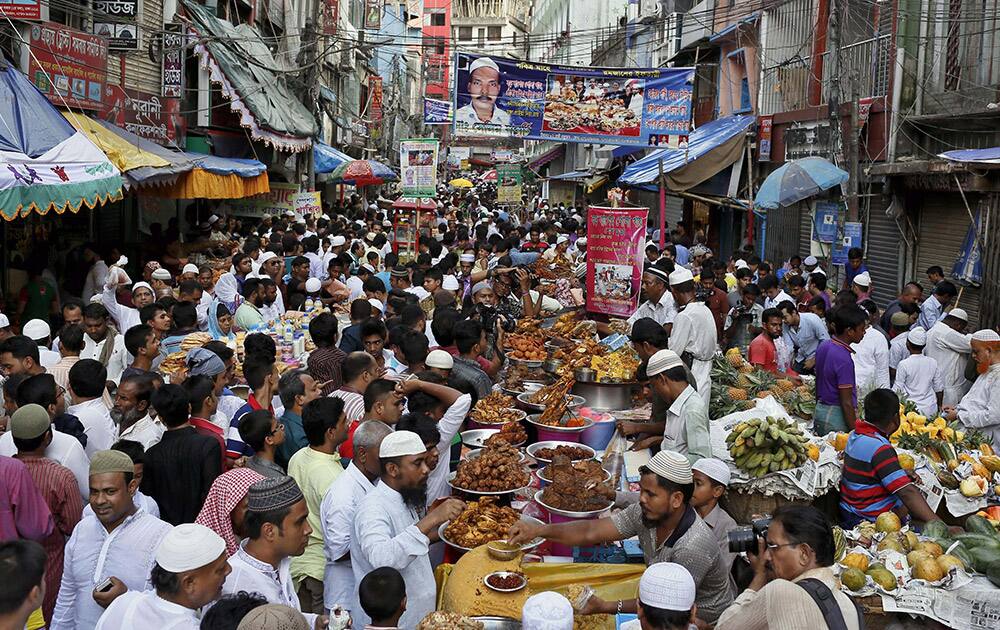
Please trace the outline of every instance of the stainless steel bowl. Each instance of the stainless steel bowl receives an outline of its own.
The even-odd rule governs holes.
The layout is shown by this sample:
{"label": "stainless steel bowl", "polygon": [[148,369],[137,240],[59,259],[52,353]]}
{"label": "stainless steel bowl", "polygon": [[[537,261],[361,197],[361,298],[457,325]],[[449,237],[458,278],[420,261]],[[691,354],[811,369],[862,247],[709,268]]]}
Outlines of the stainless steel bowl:
{"label": "stainless steel bowl", "polygon": [[524,410],[511,407],[505,410],[516,417],[510,420],[500,423],[489,423],[481,422],[470,417],[471,421],[476,423],[485,427],[495,427],[499,428],[508,422],[519,422],[525,419],[527,414]]}
{"label": "stainless steel bowl", "polygon": [[547,372],[551,374],[555,374],[563,364],[562,360],[556,359],[548,359],[542,364],[542,368]]}
{"label": "stainless steel bowl", "polygon": [[632,393],[637,384],[633,382],[627,383],[615,383],[589,382],[578,379],[573,387],[572,392],[585,398],[590,408],[597,411],[632,409]]}
{"label": "stainless steel bowl", "polygon": [[536,453],[540,450],[546,448],[553,448],[561,446],[575,447],[589,451],[589,455],[583,458],[573,459],[573,461],[582,461],[588,459],[594,459],[596,456],[596,451],[592,448],[586,445],[574,442],[560,441],[542,441],[529,445],[526,449],[526,453],[534,459],[545,464],[552,463],[549,459],[540,458]]}
{"label": "stainless steel bowl", "polygon": [[521,490],[524,486],[502,491],[478,491],[459,487],[453,484],[453,480],[458,472],[452,472],[448,475],[447,482],[449,487],[462,493],[470,495],[491,496],[499,496],[513,494]]}
{"label": "stainless steel bowl", "polygon": [[[526,392],[517,396],[518,403],[531,410],[536,412],[540,412],[544,410],[545,406],[530,402],[528,399],[532,393]],[[586,399],[581,396],[571,394],[567,396],[567,408],[571,411],[578,409],[586,404]]]}
{"label": "stainless steel bowl", "polygon": [[[470,460],[481,455],[484,448],[479,448],[468,451],[464,456],[464,459]],[[521,452],[520,455],[520,462],[525,464],[528,460],[528,457],[525,453]]]}
{"label": "stainless steel bowl", "polygon": [[595,517],[610,510],[613,506],[614,502],[610,502],[606,507],[601,509],[583,512],[566,511],[551,507],[544,503],[541,498],[545,490],[538,490],[534,496],[535,501],[548,512],[553,513],[570,518],[583,519],[587,519]]}
{"label": "stainless steel bowl", "polygon": [[462,432],[461,435],[462,443],[471,448],[482,448],[486,440],[490,437],[500,432],[500,429],[474,429]]}
{"label": "stainless steel bowl", "polygon": [[577,382],[588,383],[593,382],[597,380],[597,373],[595,370],[588,368],[579,368],[574,371],[574,378]]}
{"label": "stainless steel bowl", "polygon": [[[446,521],[439,526],[438,534],[440,539],[450,546],[462,551],[470,551],[471,548],[464,547],[456,543],[449,540],[445,535],[445,531],[450,523],[450,521]],[[534,549],[543,543],[545,539],[537,538],[520,546],[519,552],[526,552]],[[542,521],[534,517],[522,515],[519,520],[533,523],[539,525],[543,525]]]}
{"label": "stainless steel bowl", "polygon": [[509,571],[495,571],[483,577],[483,582],[486,587],[494,591],[502,593],[511,593],[519,591],[525,588],[527,585],[528,579],[522,574],[516,576],[521,579],[519,585],[513,588],[501,588],[490,585],[488,581],[489,578],[494,575],[504,577],[511,575],[517,575],[513,572]]}
{"label": "stainless steel bowl", "polygon": [[574,427],[551,425],[540,422],[538,420],[540,414],[534,414],[527,417],[528,422],[544,430],[552,431],[562,433],[573,433],[582,432],[593,425],[593,420],[589,418],[583,418],[584,424],[580,426]]}

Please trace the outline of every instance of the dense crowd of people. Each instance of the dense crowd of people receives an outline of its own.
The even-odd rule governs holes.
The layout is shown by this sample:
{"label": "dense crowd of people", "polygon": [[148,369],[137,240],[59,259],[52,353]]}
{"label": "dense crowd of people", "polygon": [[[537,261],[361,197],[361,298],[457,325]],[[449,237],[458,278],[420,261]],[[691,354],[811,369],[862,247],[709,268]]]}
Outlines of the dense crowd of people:
{"label": "dense crowd of people", "polygon": [[[318,217],[268,216],[256,222],[212,214],[182,243],[173,224],[156,235],[135,265],[113,247],[83,246],[86,271],[69,288],[41,263],[33,265],[14,314],[0,316],[0,363],[4,416],[0,448],[0,613],[3,627],[78,630],[148,627],[222,629],[343,627],[349,614],[355,628],[413,628],[438,605],[434,568],[443,559],[438,527],[462,513],[466,503],[451,495],[452,446],[475,403],[497,389],[505,366],[504,340],[518,320],[543,317],[584,305],[587,245],[586,210],[535,198],[523,214],[497,209],[484,197],[441,189],[429,228],[411,257],[393,251],[393,212],[355,199]],[[930,294],[911,281],[889,305],[872,299],[872,279],[860,250],[852,250],[836,284],[814,255],[772,264],[745,250],[723,258],[709,250],[698,227],[679,222],[663,240],[650,229],[638,308],[626,321],[594,317],[599,335],[628,334],[652,403],[649,422],[618,422],[634,448],[655,451],[641,471],[641,493],[620,493],[615,514],[597,521],[536,525],[522,520],[508,533],[512,542],[541,537],[562,545],[591,545],[637,537],[647,567],[634,598],[609,602],[592,596],[577,614],[634,612],[643,629],[821,627],[831,613],[816,606],[810,585],[832,596],[845,628],[860,628],[858,613],[833,577],[832,519],[812,507],[781,507],[746,562],[728,549],[728,533],[738,525],[718,504],[731,480],[727,464],[712,457],[709,411],[712,362],[718,352],[736,348],[755,366],[797,383],[807,374],[817,382],[814,433],[851,432],[840,490],[840,520],[848,526],[894,509],[920,522],[937,518],[901,468],[888,438],[898,425],[899,397],[1000,439],[1000,335],[989,329],[969,334],[967,311],[951,306],[958,292],[937,267],[927,271]],[[535,593],[518,612],[526,629],[573,628],[573,609],[562,595]],[[308,313],[308,359],[285,332],[288,313]],[[538,276],[542,266],[562,270],[551,279]]]}

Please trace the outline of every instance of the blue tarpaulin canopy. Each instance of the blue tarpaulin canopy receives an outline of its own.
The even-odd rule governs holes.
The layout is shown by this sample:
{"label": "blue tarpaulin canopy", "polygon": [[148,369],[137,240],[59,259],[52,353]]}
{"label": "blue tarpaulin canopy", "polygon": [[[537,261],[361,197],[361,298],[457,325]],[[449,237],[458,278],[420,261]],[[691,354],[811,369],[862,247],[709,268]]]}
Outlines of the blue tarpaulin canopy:
{"label": "blue tarpaulin canopy", "polygon": [[185,152],[185,156],[193,161],[195,167],[217,175],[237,175],[244,178],[255,177],[266,172],[267,168],[265,164],[255,159],[227,158],[199,153]]}
{"label": "blue tarpaulin canopy", "polygon": [[72,125],[55,109],[44,95],[18,71],[5,62],[4,61],[0,73],[0,119],[6,124],[0,125],[0,150],[14,152],[35,158],[58,145],[76,132]]}
{"label": "blue tarpaulin canopy", "polygon": [[657,150],[628,166],[618,180],[620,184],[631,186],[645,186],[656,184],[660,171],[661,160],[663,173],[667,176],[669,190],[683,191],[706,180],[734,162],[743,155],[745,131],[756,121],[753,115],[737,115],[715,120],[691,131],[686,148],[667,148]]}
{"label": "blue tarpaulin canopy", "polygon": [[555,180],[571,180],[578,179],[582,180],[590,177],[590,171],[583,171],[577,170],[564,173],[559,175],[552,176],[548,179]]}
{"label": "blue tarpaulin canopy", "polygon": [[314,163],[314,169],[316,174],[322,174],[329,173],[336,169],[340,165],[355,159],[329,145],[317,141],[313,143]]}
{"label": "blue tarpaulin canopy", "polygon": [[976,213],[975,222],[970,225],[961,250],[953,266],[951,277],[960,284],[981,286],[983,277],[980,229],[982,218],[982,211]]}
{"label": "blue tarpaulin canopy", "polygon": [[994,148],[958,150],[950,151],[939,154],[939,157],[950,161],[971,163],[992,164],[1000,164],[1000,147],[992,147]]}

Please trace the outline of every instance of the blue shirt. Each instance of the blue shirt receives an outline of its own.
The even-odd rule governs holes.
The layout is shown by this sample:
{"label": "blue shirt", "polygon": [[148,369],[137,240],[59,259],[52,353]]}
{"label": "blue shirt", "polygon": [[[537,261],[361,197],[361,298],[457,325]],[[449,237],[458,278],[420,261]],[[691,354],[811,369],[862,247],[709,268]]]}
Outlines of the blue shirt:
{"label": "blue shirt", "polygon": [[375,274],[375,277],[379,279],[383,282],[386,292],[391,291],[390,280],[390,274],[387,270],[379,273]]}
{"label": "blue shirt", "polygon": [[515,249],[511,249],[508,253],[514,266],[523,265],[529,265],[534,263],[539,258],[540,254],[536,252],[521,252]]}
{"label": "blue shirt", "polygon": [[281,424],[285,427],[285,441],[278,447],[275,458],[276,462],[283,468],[287,470],[288,463],[292,456],[302,448],[308,446],[308,440],[304,432],[303,423],[301,416],[291,411],[286,409],[280,419]]}
{"label": "blue shirt", "polygon": [[680,265],[684,266],[688,264],[690,259],[690,253],[688,248],[678,243],[674,243],[675,249],[675,262]]}
{"label": "blue shirt", "polygon": [[829,333],[823,320],[813,313],[799,313],[800,321],[798,328],[792,328],[783,323],[783,335],[788,343],[795,348],[795,360],[801,363],[814,356],[820,343],[825,340],[829,339]]}
{"label": "blue shirt", "polygon": [[848,286],[852,285],[855,277],[861,273],[867,272],[869,271],[867,266],[864,262],[856,269],[848,262],[844,265]]}
{"label": "blue shirt", "polygon": [[929,331],[932,326],[943,319],[945,314],[941,303],[936,297],[932,295],[925,300],[921,305],[920,310],[920,314],[915,326],[920,326]]}

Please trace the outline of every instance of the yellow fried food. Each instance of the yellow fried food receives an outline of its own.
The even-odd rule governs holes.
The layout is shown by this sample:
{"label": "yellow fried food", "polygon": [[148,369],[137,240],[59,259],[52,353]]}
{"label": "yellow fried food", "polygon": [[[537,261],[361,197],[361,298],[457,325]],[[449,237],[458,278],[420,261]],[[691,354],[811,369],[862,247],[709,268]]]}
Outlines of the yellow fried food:
{"label": "yellow fried food", "polygon": [[520,514],[508,506],[497,506],[495,497],[484,497],[477,501],[469,502],[461,515],[449,524],[444,533],[448,540],[460,546],[468,548],[474,548],[492,541],[503,539],[511,526],[520,519]]}
{"label": "yellow fried food", "polygon": [[479,400],[470,414],[470,418],[474,421],[481,424],[502,424],[515,421],[522,418],[521,414],[516,411],[514,399],[500,392],[494,392]]}

